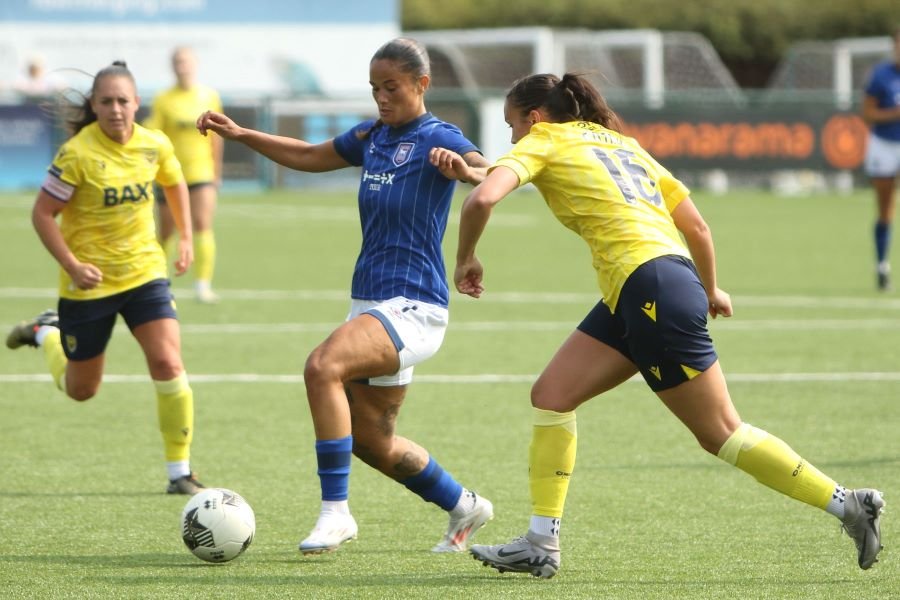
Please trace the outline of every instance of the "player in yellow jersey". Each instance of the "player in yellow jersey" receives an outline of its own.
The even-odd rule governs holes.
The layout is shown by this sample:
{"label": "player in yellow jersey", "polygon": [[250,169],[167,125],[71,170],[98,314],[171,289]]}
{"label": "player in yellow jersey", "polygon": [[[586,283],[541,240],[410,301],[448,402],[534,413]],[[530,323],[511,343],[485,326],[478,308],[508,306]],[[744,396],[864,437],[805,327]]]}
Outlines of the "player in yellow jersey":
{"label": "player in yellow jersey", "polygon": [[[695,436],[702,448],[744,471],[771,488],[837,516],[857,546],[859,567],[869,569],[881,549],[880,516],[885,501],[876,489],[845,489],[811,465],[777,437],[743,422],[734,407],[707,328],[707,316],[732,316],[731,298],[717,285],[714,248],[710,231],[691,199],[688,189],[631,139],[621,134],[618,120],[598,91],[582,76],[567,74],[561,79],[547,74],[530,76],[516,82],[506,98],[505,117],[512,129],[513,149],[495,163],[482,183],[469,194],[462,208],[455,280],[458,291],[477,298],[483,291],[483,269],[474,252],[494,206],[514,189],[533,182],[558,220],[583,238],[590,248],[603,297],[557,352],[532,388],[533,433],[528,462],[533,515],[526,535],[504,545],[471,547],[473,556],[501,571],[527,572],[540,577],[552,577],[560,567],[560,521],[576,454],[576,407],[640,373],[648,385]],[[462,160],[444,149],[433,149],[432,160],[446,175],[468,180],[473,176]]]}
{"label": "player in yellow jersey", "polygon": [[86,401],[96,394],[101,383],[107,346],[118,314],[122,316],[144,353],[155,388],[169,481],[167,493],[194,494],[203,486],[190,471],[189,454],[193,431],[193,398],[181,357],[180,331],[167,275],[166,258],[156,238],[154,215],[154,181],[162,187],[180,235],[175,270],[182,275],[193,261],[190,206],[181,167],[165,134],[138,126],[133,120],[139,105],[134,78],[123,62],[116,62],[96,73],[91,92],[71,126],[75,135],[61,146],[34,203],[32,221],[41,241],[60,266],[58,313],[50,310],[13,328],[6,339],[7,346],[13,349],[26,345],[42,348],[49,369],[58,388],[77,401]]}
{"label": "player in yellow jersey", "polygon": [[[215,134],[206,136],[199,135],[195,126],[197,115],[207,110],[221,112],[222,106],[219,95],[214,89],[197,83],[197,60],[193,51],[186,47],[178,47],[172,54],[172,65],[177,84],[155,97],[149,117],[144,123],[146,127],[163,131],[172,142],[176,156],[181,164],[189,190],[194,232],[195,258],[194,270],[196,299],[204,303],[216,303],[220,298],[211,290],[216,258],[216,246],[213,228],[213,223],[217,200],[217,189],[221,182],[224,144],[222,138]],[[173,235],[175,225],[166,203],[159,203],[159,237],[168,255],[175,247]]]}

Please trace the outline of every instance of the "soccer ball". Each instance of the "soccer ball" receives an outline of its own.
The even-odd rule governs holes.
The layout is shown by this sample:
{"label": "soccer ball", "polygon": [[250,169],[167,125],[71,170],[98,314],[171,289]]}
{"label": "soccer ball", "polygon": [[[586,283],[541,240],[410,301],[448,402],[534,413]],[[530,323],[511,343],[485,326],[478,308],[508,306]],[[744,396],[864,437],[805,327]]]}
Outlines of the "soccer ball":
{"label": "soccer ball", "polygon": [[182,538],[188,549],[196,556],[208,562],[220,563],[233,560],[246,550],[252,541],[255,531],[255,515],[249,504],[236,492],[221,488],[208,488],[191,497],[183,509],[181,520]]}

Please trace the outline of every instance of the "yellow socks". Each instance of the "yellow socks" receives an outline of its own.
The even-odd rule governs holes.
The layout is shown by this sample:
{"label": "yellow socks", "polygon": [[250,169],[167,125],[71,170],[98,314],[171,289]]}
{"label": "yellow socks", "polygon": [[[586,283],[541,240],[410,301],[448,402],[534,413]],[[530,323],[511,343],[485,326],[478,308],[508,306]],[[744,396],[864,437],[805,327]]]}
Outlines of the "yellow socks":
{"label": "yellow socks", "polygon": [[826,509],[837,486],[835,482],[803,459],[782,440],[744,422],[729,438],[718,452],[718,457],[751,475],[763,484],[792,498],[822,509]]}
{"label": "yellow socks", "polygon": [[46,363],[55,384],[59,390],[65,392],[65,372],[68,361],[63,350],[61,342],[61,335],[58,329],[53,328],[53,330],[46,333],[40,345],[43,351]]}
{"label": "yellow socks", "polygon": [[178,377],[169,381],[154,381],[157,397],[159,426],[163,437],[166,461],[170,462],[183,461],[188,461],[193,431],[193,395],[187,379],[186,373],[182,372]]}
{"label": "yellow socks", "polygon": [[211,282],[213,277],[216,257],[216,245],[213,230],[209,229],[202,231],[197,231],[194,235],[194,242],[195,260],[194,265],[195,279],[207,282]]}
{"label": "yellow socks", "polygon": [[529,478],[533,510],[531,514],[546,517],[561,518],[571,475],[575,465],[577,441],[575,411],[563,413],[533,408],[533,434],[529,454]]}

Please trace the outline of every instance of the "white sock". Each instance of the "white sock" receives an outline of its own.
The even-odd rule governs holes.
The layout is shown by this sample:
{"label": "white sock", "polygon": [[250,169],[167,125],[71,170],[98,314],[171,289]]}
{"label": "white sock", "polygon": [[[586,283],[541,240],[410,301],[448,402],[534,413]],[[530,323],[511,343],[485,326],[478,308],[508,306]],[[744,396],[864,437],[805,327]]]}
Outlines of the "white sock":
{"label": "white sock", "polygon": [[40,326],[35,334],[35,341],[38,346],[42,346],[44,340],[47,334],[52,331],[59,329],[53,326],[44,325]]}
{"label": "white sock", "polygon": [[826,512],[835,516],[840,519],[844,518],[845,512],[845,499],[847,491],[842,485],[837,485],[828,504],[825,508]]}
{"label": "white sock", "polygon": [[325,514],[330,513],[342,515],[350,515],[348,500],[332,501],[322,500],[321,514]]}
{"label": "white sock", "polygon": [[530,522],[529,531],[542,536],[554,538],[558,540],[560,533],[561,519],[559,518],[532,515]]}
{"label": "white sock", "polygon": [[463,488],[462,492],[454,508],[449,511],[450,516],[454,518],[458,518],[463,516],[473,508],[475,503],[475,494],[467,489]]}
{"label": "white sock", "polygon": [[167,469],[169,480],[171,481],[190,475],[190,470],[189,461],[175,461],[171,462],[167,462]]}

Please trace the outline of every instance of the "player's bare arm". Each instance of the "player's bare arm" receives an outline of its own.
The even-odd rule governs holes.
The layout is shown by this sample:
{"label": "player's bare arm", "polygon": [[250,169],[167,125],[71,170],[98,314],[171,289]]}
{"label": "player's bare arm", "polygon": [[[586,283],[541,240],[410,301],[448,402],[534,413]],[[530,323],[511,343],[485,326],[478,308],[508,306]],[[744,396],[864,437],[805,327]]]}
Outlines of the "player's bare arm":
{"label": "player's bare arm", "polygon": [[714,319],[719,315],[727,317],[732,316],[733,312],[730,295],[717,287],[715,251],[711,231],[694,204],[690,198],[685,198],[675,209],[672,213],[674,223],[683,236],[687,245],[707,294],[709,302],[709,313]]}
{"label": "player's bare arm", "polygon": [[103,275],[99,268],[92,264],[79,261],[69,248],[64,239],[55,218],[63,208],[64,204],[42,190],[38,194],[32,212],[32,221],[35,229],[40,239],[49,252],[71,278],[76,287],[84,290],[93,289],[102,282]]}
{"label": "player's bare arm", "polygon": [[205,136],[211,131],[229,140],[240,142],[277,163],[295,170],[307,172],[322,172],[335,170],[351,166],[336,152],[332,139],[318,144],[311,144],[302,140],[270,134],[240,126],[224,114],[213,111],[206,111],[199,116],[196,123],[198,131]]}
{"label": "player's bare arm", "polygon": [[896,106],[884,108],[879,107],[877,98],[866,95],[863,99],[861,115],[864,121],[870,124],[886,123],[900,120],[900,106]]}
{"label": "player's bare arm", "polygon": [[446,177],[468,183],[474,186],[480,184],[486,176],[490,163],[481,153],[473,151],[462,155],[446,148],[436,147],[429,152],[429,160]]}
{"label": "player's bare arm", "polygon": [[510,168],[498,167],[479,185],[468,195],[462,207],[457,254],[457,263],[454,273],[454,282],[459,292],[478,298],[484,290],[482,283],[483,269],[475,254],[477,244],[487,224],[494,206],[519,185],[518,177]]}

